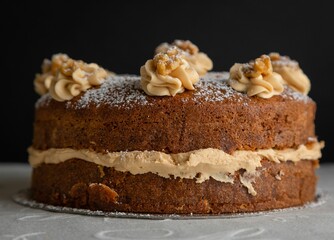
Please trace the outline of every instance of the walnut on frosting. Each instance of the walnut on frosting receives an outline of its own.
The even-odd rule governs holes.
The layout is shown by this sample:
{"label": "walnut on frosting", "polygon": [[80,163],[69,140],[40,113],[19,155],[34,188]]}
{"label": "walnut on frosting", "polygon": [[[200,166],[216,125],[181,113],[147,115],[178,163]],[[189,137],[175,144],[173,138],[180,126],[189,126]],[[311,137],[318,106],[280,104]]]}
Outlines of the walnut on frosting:
{"label": "walnut on frosting", "polygon": [[294,60],[292,60],[287,56],[282,56],[278,53],[270,53],[269,56],[272,62],[273,70],[275,72],[279,73],[282,77],[283,78],[285,83],[293,89],[306,95],[307,95],[310,90],[311,86],[309,78],[307,77],[299,66],[298,62]]}
{"label": "walnut on frosting", "polygon": [[186,89],[190,90],[194,90],[193,84],[199,81],[199,76],[195,69],[184,59],[184,51],[183,51],[176,47],[171,47],[164,52],[160,52],[155,55],[153,59],[148,60],[140,69],[141,79],[141,85],[146,94],[153,96],[174,96],[178,93],[182,93]]}
{"label": "walnut on frosting", "polygon": [[107,71],[94,63],[88,64],[82,61],[69,58],[66,54],[55,54],[51,60],[44,60],[42,67],[42,74],[37,74],[34,83],[36,92],[42,95],[48,92],[55,100],[60,101],[69,100],[90,88],[93,86],[101,85],[108,75],[113,73]]}
{"label": "walnut on frosting", "polygon": [[182,57],[184,57],[184,53],[176,48],[171,48],[165,53],[159,53],[154,56],[153,61],[154,64],[157,68],[157,72],[162,75],[167,75],[169,74],[181,65],[182,61]]}
{"label": "walnut on frosting", "polygon": [[284,81],[279,73],[273,72],[273,68],[272,66],[270,57],[267,55],[262,55],[261,57],[249,62],[250,63],[241,64],[237,63],[232,66],[230,70],[230,77],[228,83],[237,91],[246,92],[248,96],[258,96],[262,98],[269,98],[273,96],[282,93],[284,89],[283,84]]}
{"label": "walnut on frosting", "polygon": [[56,54],[52,56],[51,60],[45,58],[41,66],[42,72],[41,74],[36,74],[36,76],[34,82],[35,91],[40,95],[43,95],[47,93],[49,89],[51,84],[51,80],[55,77],[59,70],[62,64],[68,60],[69,59],[68,55],[64,54]]}
{"label": "walnut on frosting", "polygon": [[155,53],[163,52],[164,53],[169,49],[174,46],[184,51],[184,57],[189,63],[197,72],[200,76],[204,76],[207,72],[213,68],[213,64],[211,60],[205,53],[201,52],[199,52],[199,48],[189,40],[175,40],[172,44],[167,43],[163,43],[158,46],[155,51]]}

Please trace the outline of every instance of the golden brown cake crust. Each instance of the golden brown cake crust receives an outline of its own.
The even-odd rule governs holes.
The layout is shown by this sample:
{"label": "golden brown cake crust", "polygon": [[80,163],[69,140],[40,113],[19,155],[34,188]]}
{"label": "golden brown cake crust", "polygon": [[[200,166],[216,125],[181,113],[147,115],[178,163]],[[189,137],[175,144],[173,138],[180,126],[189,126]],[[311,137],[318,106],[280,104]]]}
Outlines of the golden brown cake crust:
{"label": "golden brown cake crust", "polygon": [[139,78],[134,76],[116,76],[106,80],[98,89],[91,89],[68,102],[58,102],[45,95],[37,102],[34,129],[33,148],[43,150],[50,148],[62,148],[89,149],[99,152],[111,152],[141,150],[154,150],[169,153],[178,153],[207,148],[216,148],[231,153],[236,150],[249,150],[273,148],[279,149],[293,147],[307,143],[311,137],[315,137],[314,124],[316,105],[310,98],[287,88],[281,95],[266,99],[255,97],[249,97],[232,89],[226,82],[228,75],[224,73],[209,73],[195,87],[195,91],[187,91],[174,97],[157,97],[147,96],[139,87]]}
{"label": "golden brown cake crust", "polygon": [[196,179],[164,178],[152,173],[133,175],[128,172],[122,172],[116,171],[112,168],[104,167],[78,159],[74,159],[58,164],[43,164],[33,170],[32,183],[32,197],[37,201],[55,205],[89,209],[96,210],[149,213],[171,213],[184,214],[188,213],[205,214],[213,214],[260,211],[301,205],[314,200],[316,182],[315,169],[318,165],[318,161],[303,160],[296,163],[290,162],[275,163],[267,160],[262,160],[262,166],[259,170],[259,175],[255,179],[254,187],[257,192],[257,196],[252,196],[240,182],[239,177],[242,171],[237,172],[234,177],[234,184],[220,182],[211,178],[200,184],[196,183]]}

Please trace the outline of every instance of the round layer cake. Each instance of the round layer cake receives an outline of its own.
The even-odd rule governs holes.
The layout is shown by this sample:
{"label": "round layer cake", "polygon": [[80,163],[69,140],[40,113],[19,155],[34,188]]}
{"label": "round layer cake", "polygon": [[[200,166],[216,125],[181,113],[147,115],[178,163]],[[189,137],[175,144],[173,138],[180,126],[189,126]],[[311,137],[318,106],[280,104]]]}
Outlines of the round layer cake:
{"label": "round layer cake", "polygon": [[227,82],[230,74],[211,72],[200,78],[193,91],[186,91],[173,97],[169,96],[163,97],[146,95],[140,85],[140,77],[127,75],[110,76],[99,86],[90,88],[70,100],[60,102],[53,99],[49,93],[42,96],[36,104],[33,144],[29,149],[29,160],[33,168],[31,192],[34,200],[49,204],[95,210],[150,213],[187,214],[215,214],[260,211],[302,205],[315,199],[317,177],[315,172],[323,143],[317,141],[314,124],[316,105],[309,97],[285,85],[283,93],[267,98],[248,95],[235,90]]}

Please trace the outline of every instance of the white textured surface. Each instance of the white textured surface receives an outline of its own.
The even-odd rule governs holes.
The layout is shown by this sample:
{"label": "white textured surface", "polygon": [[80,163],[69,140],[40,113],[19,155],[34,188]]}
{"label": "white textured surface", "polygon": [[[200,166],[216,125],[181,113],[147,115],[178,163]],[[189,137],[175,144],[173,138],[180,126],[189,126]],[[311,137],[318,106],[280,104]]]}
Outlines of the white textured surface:
{"label": "white textured surface", "polygon": [[234,218],[210,219],[159,220],[137,219],[86,216],[73,214],[57,213],[34,209],[16,204],[11,200],[11,196],[20,190],[28,188],[31,168],[27,165],[0,164],[0,239],[31,240],[36,239],[195,239],[257,239],[261,240],[294,239],[334,239],[334,165],[322,165],[318,172],[320,177],[318,187],[324,195],[325,203],[317,206],[251,216]]}

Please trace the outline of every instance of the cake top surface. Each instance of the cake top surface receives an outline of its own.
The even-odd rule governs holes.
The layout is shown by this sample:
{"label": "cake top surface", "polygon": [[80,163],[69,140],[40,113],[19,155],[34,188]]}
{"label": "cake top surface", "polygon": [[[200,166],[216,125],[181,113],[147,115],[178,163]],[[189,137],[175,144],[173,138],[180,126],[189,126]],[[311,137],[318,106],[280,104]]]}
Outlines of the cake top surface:
{"label": "cake top surface", "polygon": [[[155,50],[155,55],[140,67],[140,76],[124,74],[117,75],[113,72],[107,70],[95,63],[87,63],[81,60],[75,60],[64,54],[54,54],[51,59],[45,59],[41,67],[41,73],[36,74],[34,81],[35,91],[42,96],[36,103],[36,108],[50,105],[64,106],[68,109],[81,109],[102,107],[131,108],[138,106],[144,106],[166,104],[171,105],[175,104],[182,105],[186,103],[195,105],[203,103],[221,102],[246,105],[250,103],[263,104],[268,103],[257,98],[267,99],[277,96],[268,102],[282,102],[290,100],[307,101],[312,99],[306,97],[311,87],[310,81],[299,66],[298,62],[278,53],[263,54],[257,58],[245,63],[236,63],[231,67],[229,72],[210,72],[213,68],[213,62],[204,52],[200,52],[198,47],[189,40],[176,40],[171,43],[162,43]],[[56,104],[50,98],[59,102],[65,102],[65,104]],[[170,100],[169,96],[175,98]]]}
{"label": "cake top surface", "polygon": [[[236,91],[228,84],[229,72],[210,72],[200,78],[199,82],[194,84],[195,90],[191,91],[186,91],[173,97],[167,96],[162,97],[152,96],[148,96],[142,89],[140,83],[140,76],[132,75],[121,75],[109,76],[100,86],[91,88],[69,101],[63,102],[68,109],[83,109],[93,105],[97,107],[104,105],[109,105],[110,107],[129,108],[137,106],[142,106],[156,104],[168,101],[185,102],[196,104],[200,104],[204,102],[223,102],[236,103],[246,105],[256,102],[277,101],[302,101],[306,102],[311,100],[308,96],[294,90],[287,86],[284,87],[284,90],[281,94],[269,99],[264,99],[257,97],[249,97],[247,94]],[[49,93],[42,96],[36,103],[36,108],[47,107],[50,103],[54,101]]]}

